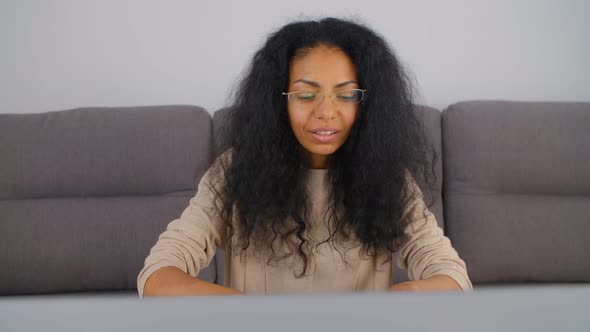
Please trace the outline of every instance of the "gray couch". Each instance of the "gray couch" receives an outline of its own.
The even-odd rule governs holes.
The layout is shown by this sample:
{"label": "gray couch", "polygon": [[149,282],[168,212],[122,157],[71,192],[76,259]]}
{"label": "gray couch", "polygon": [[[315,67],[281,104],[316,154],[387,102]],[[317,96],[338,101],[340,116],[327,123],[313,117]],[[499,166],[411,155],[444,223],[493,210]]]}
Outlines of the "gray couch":
{"label": "gray couch", "polygon": [[[218,130],[224,122],[225,109],[212,116],[201,108],[190,106],[162,106],[127,108],[91,108],[36,114],[0,114],[0,295],[48,294],[114,292],[134,294],[137,275],[149,250],[168,223],[179,215],[195,192],[196,184],[214,158]],[[590,113],[590,103],[544,103],[475,101],[454,104],[441,112],[428,107],[418,108],[439,157],[435,166],[438,176],[432,211],[464,260],[475,285],[590,282]],[[204,280],[222,283],[223,255],[198,275]],[[406,278],[403,271],[395,271],[396,282]]]}

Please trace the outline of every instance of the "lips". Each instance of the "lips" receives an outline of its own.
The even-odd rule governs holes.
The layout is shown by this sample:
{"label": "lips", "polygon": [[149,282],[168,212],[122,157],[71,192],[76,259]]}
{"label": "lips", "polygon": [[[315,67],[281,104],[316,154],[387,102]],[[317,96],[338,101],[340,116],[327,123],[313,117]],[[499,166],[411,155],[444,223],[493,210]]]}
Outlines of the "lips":
{"label": "lips", "polygon": [[320,143],[328,143],[335,139],[339,131],[337,129],[331,128],[314,128],[316,129],[309,130],[309,131],[314,139],[315,140]]}

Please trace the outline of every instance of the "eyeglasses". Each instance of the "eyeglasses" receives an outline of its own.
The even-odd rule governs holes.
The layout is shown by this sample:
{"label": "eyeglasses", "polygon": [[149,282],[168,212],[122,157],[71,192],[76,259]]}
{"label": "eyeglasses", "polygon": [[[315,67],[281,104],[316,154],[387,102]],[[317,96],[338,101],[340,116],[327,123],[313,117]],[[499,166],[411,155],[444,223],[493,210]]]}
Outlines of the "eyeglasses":
{"label": "eyeglasses", "polygon": [[283,92],[282,95],[288,96],[288,101],[298,106],[305,107],[313,107],[321,103],[324,96],[329,96],[332,101],[333,102],[342,106],[349,106],[360,103],[363,100],[366,90],[362,89],[352,89],[348,90],[344,90],[336,92],[331,95],[312,91],[307,91]]}

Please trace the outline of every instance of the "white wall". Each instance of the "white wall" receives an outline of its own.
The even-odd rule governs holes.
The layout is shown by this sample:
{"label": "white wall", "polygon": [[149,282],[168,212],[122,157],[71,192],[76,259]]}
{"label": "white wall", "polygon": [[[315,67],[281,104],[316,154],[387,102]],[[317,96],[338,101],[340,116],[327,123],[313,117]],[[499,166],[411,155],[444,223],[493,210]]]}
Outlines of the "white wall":
{"label": "white wall", "polygon": [[384,35],[414,74],[421,96],[421,102],[441,109],[453,102],[470,99],[559,100],[590,101],[590,1],[461,1],[457,0],[439,1],[302,0],[285,2],[277,0],[249,1],[143,1],[139,0],[69,1],[64,0],[38,1],[0,0],[0,113],[29,113],[89,106],[119,106],[165,104],[192,104],[202,106],[212,112],[226,104],[228,94],[253,53],[271,31],[295,18],[316,18],[324,15],[359,18]]}

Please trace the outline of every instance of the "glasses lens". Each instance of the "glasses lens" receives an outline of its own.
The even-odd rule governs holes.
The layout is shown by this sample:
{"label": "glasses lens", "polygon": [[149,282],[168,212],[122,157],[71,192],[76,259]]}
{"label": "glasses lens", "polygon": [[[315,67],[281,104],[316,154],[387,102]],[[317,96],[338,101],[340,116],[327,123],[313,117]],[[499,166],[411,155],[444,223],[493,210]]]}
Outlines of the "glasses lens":
{"label": "glasses lens", "polygon": [[[310,91],[298,91],[300,92],[283,93],[288,96],[289,101],[298,105],[312,107],[323,99],[324,94]],[[356,104],[360,103],[363,99],[364,95],[364,90],[358,89],[351,89],[337,92],[332,96],[334,102],[344,105],[349,105]]]}
{"label": "glasses lens", "polygon": [[292,99],[291,100],[300,104],[310,104],[314,102],[314,101],[318,99],[318,94],[313,92],[301,91],[303,92],[297,92],[290,95]]}
{"label": "glasses lens", "polygon": [[337,100],[345,103],[356,104],[360,102],[362,100],[363,96],[363,91],[359,89],[350,89],[352,90],[347,90],[339,92],[336,94],[337,98]]}

